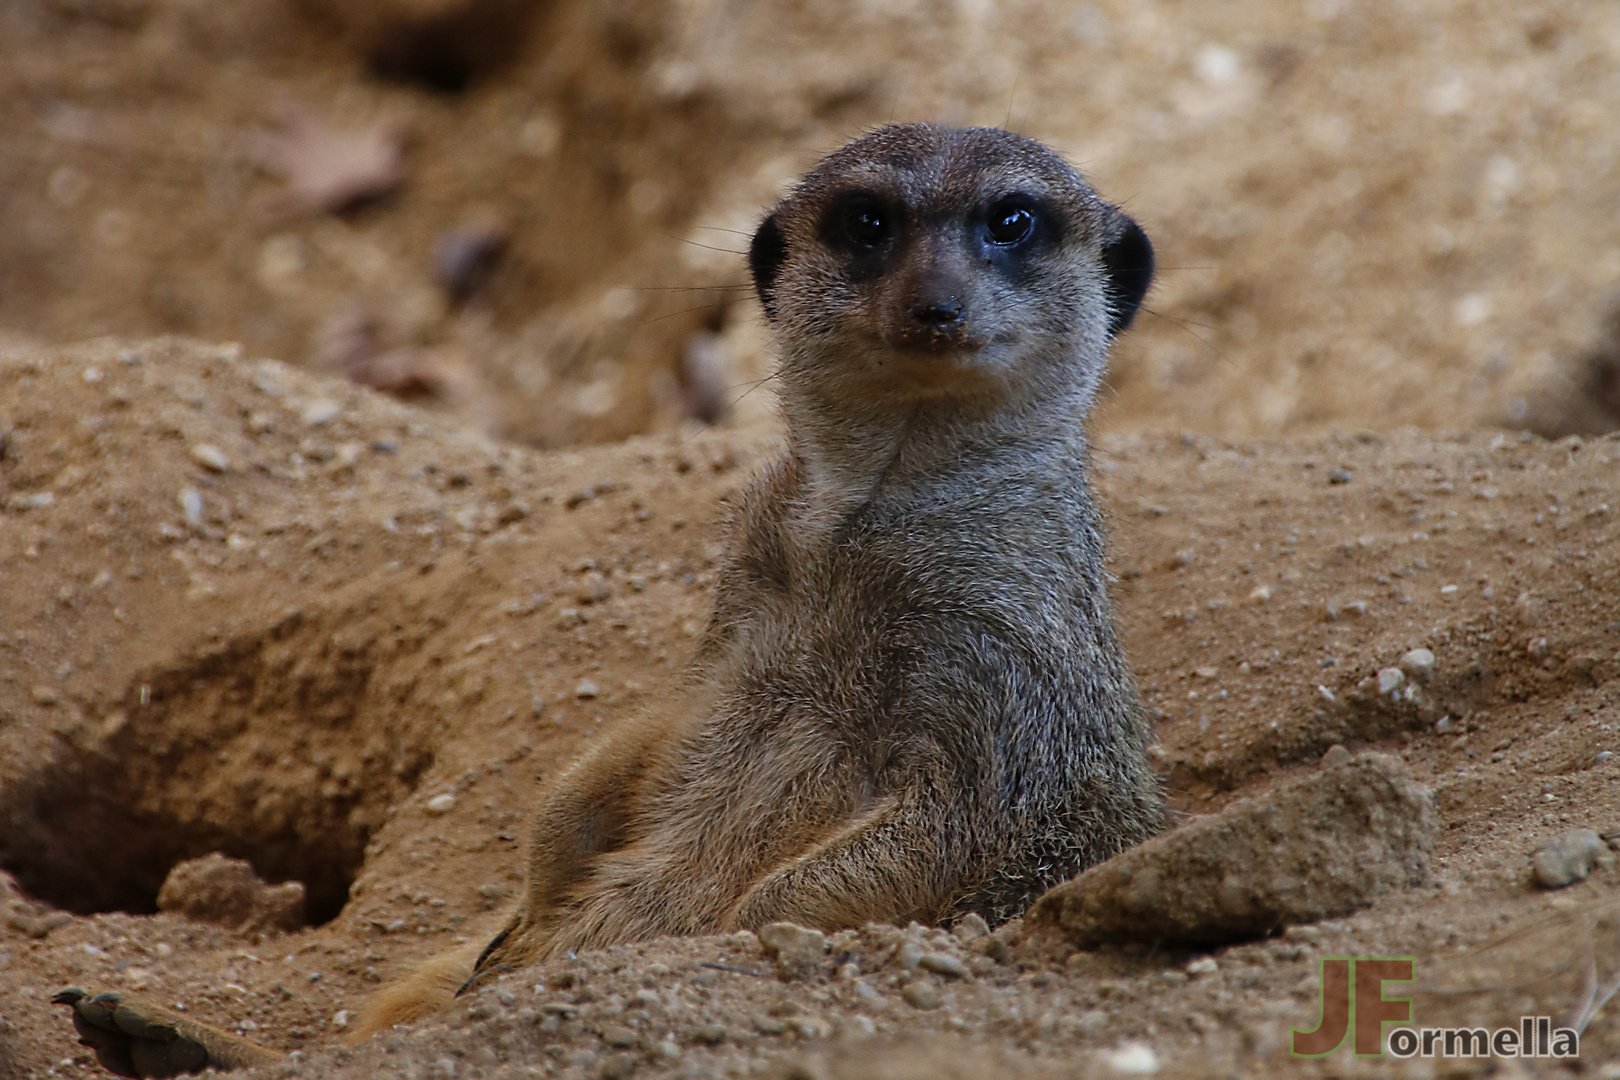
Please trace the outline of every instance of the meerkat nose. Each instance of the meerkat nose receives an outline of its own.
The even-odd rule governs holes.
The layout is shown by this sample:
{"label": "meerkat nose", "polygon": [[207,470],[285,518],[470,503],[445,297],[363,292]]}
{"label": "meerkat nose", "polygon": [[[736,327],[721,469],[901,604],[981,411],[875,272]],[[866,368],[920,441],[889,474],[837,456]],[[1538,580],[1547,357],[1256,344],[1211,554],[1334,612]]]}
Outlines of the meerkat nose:
{"label": "meerkat nose", "polygon": [[912,317],[915,322],[924,328],[940,331],[954,329],[962,320],[962,303],[953,297],[931,301],[913,308]]}

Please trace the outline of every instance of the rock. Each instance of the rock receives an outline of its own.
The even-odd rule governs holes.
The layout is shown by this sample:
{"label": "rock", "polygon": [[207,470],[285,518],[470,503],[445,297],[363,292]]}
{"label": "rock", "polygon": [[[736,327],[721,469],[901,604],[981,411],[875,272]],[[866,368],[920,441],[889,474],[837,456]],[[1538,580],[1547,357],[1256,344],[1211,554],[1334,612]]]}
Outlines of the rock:
{"label": "rock", "polygon": [[979,914],[970,912],[961,919],[952,929],[952,933],[958,941],[967,942],[976,940],[987,936],[990,932],[990,928],[986,922]]}
{"label": "rock", "polygon": [[1606,844],[1595,831],[1588,829],[1575,829],[1567,832],[1543,844],[1531,854],[1531,867],[1536,883],[1547,889],[1561,888],[1585,879],[1594,867],[1612,859]]}
{"label": "rock", "polygon": [[787,1020],[787,1025],[795,1031],[802,1039],[824,1039],[830,1036],[832,1032],[832,1027],[829,1021],[818,1017],[794,1017]]}
{"label": "rock", "polygon": [[622,1025],[614,1024],[605,1024],[600,1030],[600,1034],[604,1043],[610,1047],[619,1048],[627,1048],[636,1046],[639,1040],[637,1033],[633,1030]]}
{"label": "rock", "polygon": [[1437,824],[1432,798],[1397,757],[1369,753],[1279,785],[1268,795],[1235,803],[1220,814],[1201,818],[1125,852],[1046,892],[1025,921],[1026,934],[1059,934],[1081,949],[1118,941],[1206,944],[1263,936],[1283,926],[1345,914],[1391,890],[1425,881]]}
{"label": "rock", "polygon": [[1335,743],[1323,755],[1320,763],[1325,769],[1336,766],[1351,760],[1352,754],[1341,744]]}
{"label": "rock", "polygon": [[575,698],[582,700],[594,699],[600,695],[600,687],[593,681],[587,678],[580,680],[575,689]]}
{"label": "rock", "polygon": [[778,976],[786,981],[805,979],[819,971],[824,957],[830,948],[825,936],[819,931],[802,927],[788,922],[775,922],[760,928],[758,938],[766,956],[774,961]]}
{"label": "rock", "polygon": [[181,490],[178,497],[178,501],[187,522],[193,525],[201,525],[203,521],[204,505],[201,494],[195,488],[187,487]]}
{"label": "rock", "polygon": [[931,1010],[939,1007],[942,1001],[939,991],[932,983],[925,980],[918,980],[907,984],[901,989],[901,996],[907,1003],[920,1010]]}
{"label": "rock", "polygon": [[202,443],[191,446],[189,453],[192,460],[211,472],[222,473],[229,471],[230,465],[229,460],[223,451],[218,447],[211,444]]}
{"label": "rock", "polygon": [[908,941],[901,945],[895,954],[893,963],[902,971],[911,971],[917,967],[926,951],[919,943]]}
{"label": "rock", "polygon": [[454,809],[456,802],[455,796],[446,792],[432,797],[426,804],[426,810],[431,814],[437,816],[445,814]]}
{"label": "rock", "polygon": [[1406,680],[1404,672],[1399,667],[1387,667],[1378,671],[1376,677],[1379,694],[1393,694],[1403,686]]}
{"label": "rock", "polygon": [[306,891],[302,883],[294,881],[272,886],[259,879],[248,861],[229,858],[216,852],[202,857],[177,863],[169,872],[158,894],[157,903],[160,910],[175,913],[194,920],[232,927],[293,931],[303,927]]}
{"label": "rock", "polygon": [[949,953],[932,952],[923,954],[919,959],[918,965],[925,969],[949,978],[963,979],[968,976],[969,970],[961,960]]}
{"label": "rock", "polygon": [[53,492],[46,491],[29,494],[13,496],[10,503],[12,510],[22,512],[54,505],[55,497]]}
{"label": "rock", "polygon": [[576,594],[578,600],[585,604],[592,604],[608,600],[612,595],[612,589],[604,575],[596,571],[591,571],[582,576]]}
{"label": "rock", "polygon": [[985,956],[999,964],[1010,964],[1015,962],[1016,956],[1014,946],[1023,938],[1023,918],[1011,919],[998,927],[988,936],[975,943],[975,947],[981,949]]}
{"label": "rock", "polygon": [[50,912],[42,915],[33,913],[32,905],[13,905],[13,909],[7,913],[5,921],[7,925],[37,940],[46,938],[53,930],[72,923],[72,916],[64,912]]}
{"label": "rock", "polygon": [[1157,1056],[1151,1047],[1141,1042],[1128,1042],[1116,1049],[1102,1055],[1103,1064],[1114,1074],[1125,1075],[1152,1075],[1158,1073],[1160,1066]]}
{"label": "rock", "polygon": [[341,406],[337,403],[328,399],[316,399],[307,403],[301,413],[301,418],[305,424],[318,427],[326,425],[338,417],[341,413]]}
{"label": "rock", "polygon": [[1184,968],[1188,974],[1194,976],[1212,974],[1218,971],[1218,963],[1213,957],[1205,956],[1192,961]]}
{"label": "rock", "polygon": [[1435,657],[1432,651],[1426,648],[1415,648],[1403,654],[1399,662],[1400,669],[1407,676],[1419,683],[1427,683],[1433,676],[1435,668]]}

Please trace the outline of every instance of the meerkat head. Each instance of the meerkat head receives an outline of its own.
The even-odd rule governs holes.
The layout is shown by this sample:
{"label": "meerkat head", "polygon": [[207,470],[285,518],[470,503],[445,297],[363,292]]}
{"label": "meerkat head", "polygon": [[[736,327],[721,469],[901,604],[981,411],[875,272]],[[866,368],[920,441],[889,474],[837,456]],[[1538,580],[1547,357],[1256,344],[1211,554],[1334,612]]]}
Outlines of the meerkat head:
{"label": "meerkat head", "polygon": [[1077,171],[1044,145],[1005,130],[910,124],[885,127],[856,139],[825,159],[780,202],[753,236],[748,257],[756,289],[781,346],[785,385],[835,404],[901,407],[940,397],[993,404],[1004,399],[1056,394],[1088,403],[1103,370],[1108,343],[1130,324],[1153,277],[1153,248],[1137,223],[1098,196]]}

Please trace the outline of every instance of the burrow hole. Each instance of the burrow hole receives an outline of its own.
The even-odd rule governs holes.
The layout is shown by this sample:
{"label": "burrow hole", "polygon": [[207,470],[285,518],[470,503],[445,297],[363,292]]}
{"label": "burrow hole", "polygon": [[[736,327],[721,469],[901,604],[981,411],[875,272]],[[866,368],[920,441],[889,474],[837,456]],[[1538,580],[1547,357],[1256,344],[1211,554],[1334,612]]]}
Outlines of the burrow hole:
{"label": "burrow hole", "polygon": [[345,649],[296,617],[265,637],[232,645],[184,667],[150,674],[131,686],[119,708],[80,739],[61,742],[38,769],[0,795],[0,863],[34,897],[70,912],[154,913],[159,889],[173,864],[215,851],[250,861],[258,875],[272,884],[295,879],[306,886],[306,921],[316,926],[339,914],[364,860],[367,843],[386,818],[389,806],[406,798],[432,760],[427,737],[375,719],[388,711],[367,707],[374,664],[366,649]]}

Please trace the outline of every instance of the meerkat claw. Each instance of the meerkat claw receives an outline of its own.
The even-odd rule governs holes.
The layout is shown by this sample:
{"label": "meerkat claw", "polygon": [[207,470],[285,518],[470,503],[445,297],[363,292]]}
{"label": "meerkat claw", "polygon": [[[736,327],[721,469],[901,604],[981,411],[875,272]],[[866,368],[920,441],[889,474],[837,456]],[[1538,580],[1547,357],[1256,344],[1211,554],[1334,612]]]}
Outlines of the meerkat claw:
{"label": "meerkat claw", "polygon": [[162,1078],[198,1072],[207,1067],[223,1070],[280,1061],[281,1054],[185,1018],[159,1005],[137,997],[111,992],[91,994],[79,987],[67,987],[53,995],[51,1003],[71,1006],[73,1023],[82,1043],[94,1050],[102,1066],[117,1075],[135,1078]]}

